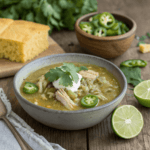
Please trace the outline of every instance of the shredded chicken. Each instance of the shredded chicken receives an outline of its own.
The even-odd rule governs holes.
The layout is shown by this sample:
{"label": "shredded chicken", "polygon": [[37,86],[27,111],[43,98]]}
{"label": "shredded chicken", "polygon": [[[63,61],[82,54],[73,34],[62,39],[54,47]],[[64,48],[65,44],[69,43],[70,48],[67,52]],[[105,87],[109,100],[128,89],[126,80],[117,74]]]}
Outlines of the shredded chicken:
{"label": "shredded chicken", "polygon": [[61,102],[64,106],[70,110],[73,110],[74,107],[76,107],[76,105],[70,98],[64,90],[65,89],[59,89],[56,93],[56,99]]}
{"label": "shredded chicken", "polygon": [[102,77],[104,76],[97,78],[97,81],[102,84],[106,86],[104,87],[108,86],[106,87],[112,87],[112,83],[111,85],[110,83],[107,79],[106,81],[106,77]]}
{"label": "shredded chicken", "polygon": [[91,70],[82,70],[79,72],[80,76],[81,74],[83,78],[87,78],[93,80],[95,80],[99,75],[99,73]]}
{"label": "shredded chicken", "polygon": [[46,80],[44,75],[43,74],[40,78],[39,76],[39,80],[36,85],[37,85],[39,89],[38,92],[41,93],[43,92],[44,88],[46,88],[46,87],[48,83],[48,81]]}
{"label": "shredded chicken", "polygon": [[46,95],[45,94],[41,94],[42,101],[43,100],[47,100]]}
{"label": "shredded chicken", "polygon": [[103,101],[108,100],[102,93],[99,93],[97,96],[99,99]]}
{"label": "shredded chicken", "polygon": [[49,94],[49,98],[50,98],[54,97],[54,93],[52,92],[47,92],[48,96]]}

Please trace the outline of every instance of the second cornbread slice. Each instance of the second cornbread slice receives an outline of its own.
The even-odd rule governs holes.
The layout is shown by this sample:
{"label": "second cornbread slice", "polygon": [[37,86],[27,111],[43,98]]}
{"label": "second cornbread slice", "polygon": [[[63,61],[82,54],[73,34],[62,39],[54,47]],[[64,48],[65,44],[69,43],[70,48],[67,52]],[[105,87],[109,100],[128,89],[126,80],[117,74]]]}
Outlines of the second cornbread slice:
{"label": "second cornbread slice", "polygon": [[[43,51],[48,48],[49,44],[48,43],[48,36],[49,26],[21,20],[16,20],[18,21],[14,21],[8,24],[6,22],[6,26],[8,27],[2,27],[5,28],[2,32],[0,29],[0,58],[7,58],[11,60],[12,61],[21,62],[25,62],[33,58]],[[1,18],[0,21],[1,23]]]}

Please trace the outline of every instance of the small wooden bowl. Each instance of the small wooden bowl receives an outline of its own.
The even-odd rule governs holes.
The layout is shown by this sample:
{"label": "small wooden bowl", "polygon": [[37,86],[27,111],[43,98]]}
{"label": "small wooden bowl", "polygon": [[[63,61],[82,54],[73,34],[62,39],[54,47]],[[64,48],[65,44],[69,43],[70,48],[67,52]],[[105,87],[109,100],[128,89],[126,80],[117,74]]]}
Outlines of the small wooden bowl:
{"label": "small wooden bowl", "polygon": [[122,21],[128,26],[130,30],[126,33],[121,35],[113,36],[99,37],[89,34],[85,32],[80,29],[79,24],[82,21],[88,21],[89,18],[99,13],[97,11],[96,13],[92,13],[85,15],[81,17],[76,21],[75,28],[77,38],[82,48],[83,48],[89,53],[94,54],[98,56],[100,56],[104,58],[113,58],[122,55],[130,46],[135,36],[135,33],[137,26],[134,20],[126,16],[118,14],[112,13],[116,20]]}

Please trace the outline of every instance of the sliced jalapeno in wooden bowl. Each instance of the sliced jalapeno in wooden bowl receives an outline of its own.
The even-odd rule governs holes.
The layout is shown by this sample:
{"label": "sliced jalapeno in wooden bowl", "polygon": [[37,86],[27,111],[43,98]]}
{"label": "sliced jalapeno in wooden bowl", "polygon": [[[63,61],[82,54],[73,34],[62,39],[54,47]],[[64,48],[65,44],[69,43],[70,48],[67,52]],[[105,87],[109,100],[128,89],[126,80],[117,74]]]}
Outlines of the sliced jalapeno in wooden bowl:
{"label": "sliced jalapeno in wooden bowl", "polygon": [[121,63],[120,66],[133,67],[145,67],[147,65],[147,61],[139,59],[130,59],[132,60],[127,60]]}
{"label": "sliced jalapeno in wooden bowl", "polygon": [[115,19],[113,15],[107,12],[105,12],[101,14],[99,20],[99,21],[101,25],[102,26],[106,28],[107,29],[112,27],[115,23]]}
{"label": "sliced jalapeno in wooden bowl", "polygon": [[23,88],[23,92],[27,94],[32,94],[37,92],[38,91],[38,87],[34,84],[30,82],[26,82],[24,87]]}
{"label": "sliced jalapeno in wooden bowl", "polygon": [[82,30],[89,34],[92,34],[93,30],[93,27],[91,23],[89,22],[81,22],[80,25],[79,25]]}
{"label": "sliced jalapeno in wooden bowl", "polygon": [[90,108],[95,107],[98,103],[98,97],[95,95],[88,95],[84,96],[81,100],[81,104],[83,107]]}
{"label": "sliced jalapeno in wooden bowl", "polygon": [[97,36],[101,37],[105,37],[107,33],[107,31],[104,27],[100,27],[98,28],[94,31],[94,35]]}

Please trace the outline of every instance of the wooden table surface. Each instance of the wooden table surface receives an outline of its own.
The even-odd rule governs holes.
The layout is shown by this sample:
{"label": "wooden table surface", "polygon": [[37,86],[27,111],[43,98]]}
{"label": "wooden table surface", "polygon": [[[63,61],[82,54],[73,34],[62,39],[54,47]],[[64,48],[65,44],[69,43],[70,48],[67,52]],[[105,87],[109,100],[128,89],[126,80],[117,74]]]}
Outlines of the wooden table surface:
{"label": "wooden table surface", "polygon": [[[125,140],[120,138],[114,134],[111,128],[111,124],[110,119],[111,115],[106,118],[105,120],[98,124],[93,127],[84,130],[74,131],[64,131],[51,128],[44,125],[38,122],[33,119],[22,109],[15,96],[13,89],[13,77],[5,78],[0,79],[0,85],[4,90],[10,101],[11,102],[13,111],[17,113],[21,117],[38,133],[46,138],[50,142],[57,143],[68,150],[150,150],[150,118],[149,116],[150,112],[149,108],[142,107],[132,95],[134,92],[128,89],[127,93],[123,100],[120,104],[130,104],[135,106],[139,109],[142,114],[144,118],[144,126],[142,132],[138,136],[134,138],[129,140]],[[137,30],[136,35],[140,36],[146,34],[146,32],[150,32],[150,15],[149,11],[150,5],[150,0],[106,0],[104,1],[98,0],[98,11],[101,12],[106,11],[118,13],[123,14],[129,16],[135,20],[137,24]],[[64,30],[59,32],[57,31],[53,32],[51,36],[66,52],[84,53],[78,42],[74,31],[68,31]],[[142,69],[142,79],[146,80],[150,78],[149,74],[150,68],[150,53],[146,54],[142,54],[138,52],[138,47],[136,47],[137,41],[135,38],[130,48],[130,49],[121,56],[110,60],[114,63],[119,66],[122,61],[130,58],[143,59],[149,62],[147,66]],[[150,43],[150,39],[146,41]]]}

